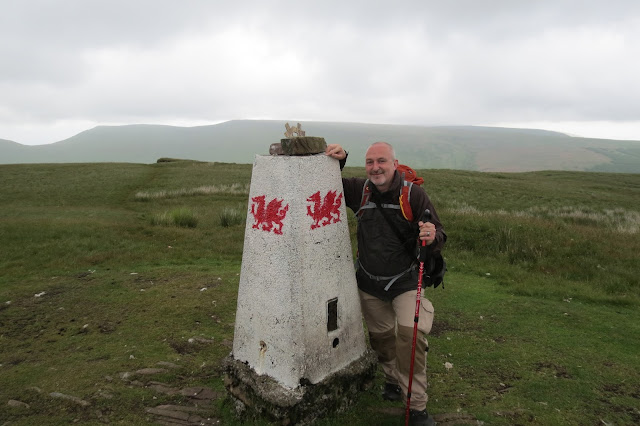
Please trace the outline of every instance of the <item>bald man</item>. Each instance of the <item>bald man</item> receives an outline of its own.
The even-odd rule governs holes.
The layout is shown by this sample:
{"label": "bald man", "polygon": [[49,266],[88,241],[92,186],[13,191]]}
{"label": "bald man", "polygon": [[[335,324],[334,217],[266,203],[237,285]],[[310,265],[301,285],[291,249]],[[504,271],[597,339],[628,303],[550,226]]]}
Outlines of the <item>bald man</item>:
{"label": "bald man", "polygon": [[[356,275],[363,314],[367,325],[372,349],[377,353],[386,381],[382,395],[385,400],[406,402],[409,381],[418,276],[417,260],[415,255],[418,239],[426,243],[428,256],[441,250],[447,238],[434,207],[424,189],[416,184],[411,187],[409,200],[414,219],[410,221],[406,220],[400,208],[400,195],[404,181],[397,170],[398,164],[393,147],[385,142],[376,142],[369,147],[365,156],[366,178],[342,178],[346,205],[355,212],[358,219],[357,235],[358,254]],[[427,399],[426,354],[428,347],[426,336],[431,330],[434,312],[432,303],[422,296],[418,325],[421,335],[416,342],[415,360],[410,403],[410,425],[435,425],[433,419],[426,410]],[[339,145],[329,144],[325,153],[344,164],[348,153]],[[432,217],[423,223],[420,216],[428,208]],[[362,206],[365,185],[370,199]]]}

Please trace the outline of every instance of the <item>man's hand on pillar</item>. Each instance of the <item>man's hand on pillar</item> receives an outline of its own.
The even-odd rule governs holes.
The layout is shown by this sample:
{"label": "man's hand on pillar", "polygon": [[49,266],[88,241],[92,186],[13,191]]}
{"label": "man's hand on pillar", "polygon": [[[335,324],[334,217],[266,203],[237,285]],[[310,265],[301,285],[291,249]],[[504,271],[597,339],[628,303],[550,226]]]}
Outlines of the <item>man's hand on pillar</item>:
{"label": "man's hand on pillar", "polygon": [[338,144],[329,144],[326,149],[325,153],[329,156],[338,160],[342,160],[346,158],[346,153],[344,149]]}

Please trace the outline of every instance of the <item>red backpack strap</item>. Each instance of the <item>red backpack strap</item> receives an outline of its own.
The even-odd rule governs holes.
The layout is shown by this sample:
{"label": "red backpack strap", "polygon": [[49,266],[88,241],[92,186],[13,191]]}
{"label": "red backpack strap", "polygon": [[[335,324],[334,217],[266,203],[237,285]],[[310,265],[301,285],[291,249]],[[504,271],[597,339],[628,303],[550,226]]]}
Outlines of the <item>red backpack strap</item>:
{"label": "red backpack strap", "polygon": [[369,179],[367,179],[363,187],[361,200],[360,207],[356,213],[357,217],[362,215],[362,209],[369,201],[371,194],[371,190],[369,186]]}
{"label": "red backpack strap", "polygon": [[410,203],[410,195],[413,182],[409,182],[403,179],[403,184],[400,191],[399,202],[401,211],[405,219],[412,223],[413,220],[413,214],[412,209]]}

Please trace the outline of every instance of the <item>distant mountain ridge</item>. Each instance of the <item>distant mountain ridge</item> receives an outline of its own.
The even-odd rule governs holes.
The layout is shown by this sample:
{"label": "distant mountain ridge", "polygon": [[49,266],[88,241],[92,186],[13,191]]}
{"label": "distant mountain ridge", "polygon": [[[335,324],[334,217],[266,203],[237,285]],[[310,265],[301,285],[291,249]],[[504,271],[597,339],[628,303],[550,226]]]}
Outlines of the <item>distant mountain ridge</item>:
{"label": "distant mountain ridge", "polygon": [[[360,166],[364,164],[364,154],[370,143],[381,140],[393,143],[399,161],[415,168],[449,169],[514,172],[542,170],[567,170],[640,173],[640,141],[623,141],[572,137],[561,133],[543,130],[468,126],[422,126],[324,122],[303,122],[302,126],[308,136],[323,136],[327,143],[339,143],[350,153],[348,166]],[[47,145],[26,146],[12,141],[0,139],[0,164],[32,163],[120,162],[141,163],[154,163],[158,158],[165,157],[229,163],[252,163],[256,154],[267,155],[269,146],[284,137],[286,120],[234,120],[214,125],[191,127],[180,127],[161,125],[149,125],[99,126],[62,141]]]}

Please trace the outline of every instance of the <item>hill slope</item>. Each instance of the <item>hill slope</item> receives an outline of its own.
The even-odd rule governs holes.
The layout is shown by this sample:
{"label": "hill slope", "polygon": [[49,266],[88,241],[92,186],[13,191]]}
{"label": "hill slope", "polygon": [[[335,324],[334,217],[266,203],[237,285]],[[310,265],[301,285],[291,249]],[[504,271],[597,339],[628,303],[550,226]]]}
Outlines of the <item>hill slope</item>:
{"label": "hill slope", "polygon": [[[323,136],[328,143],[340,143],[351,153],[350,165],[360,165],[366,149],[371,142],[383,140],[394,144],[399,160],[418,168],[455,169],[483,171],[518,171],[555,170],[600,171],[640,173],[640,142],[577,138],[551,131],[465,126],[451,126],[433,127],[350,123],[306,122],[302,125],[309,136]],[[151,163],[162,157],[167,157],[220,162],[252,163],[256,154],[267,154],[269,145],[283,138],[285,121],[236,120],[210,126],[182,127],[153,125],[100,126],[53,144],[27,147],[0,139],[0,163],[118,162]]]}

